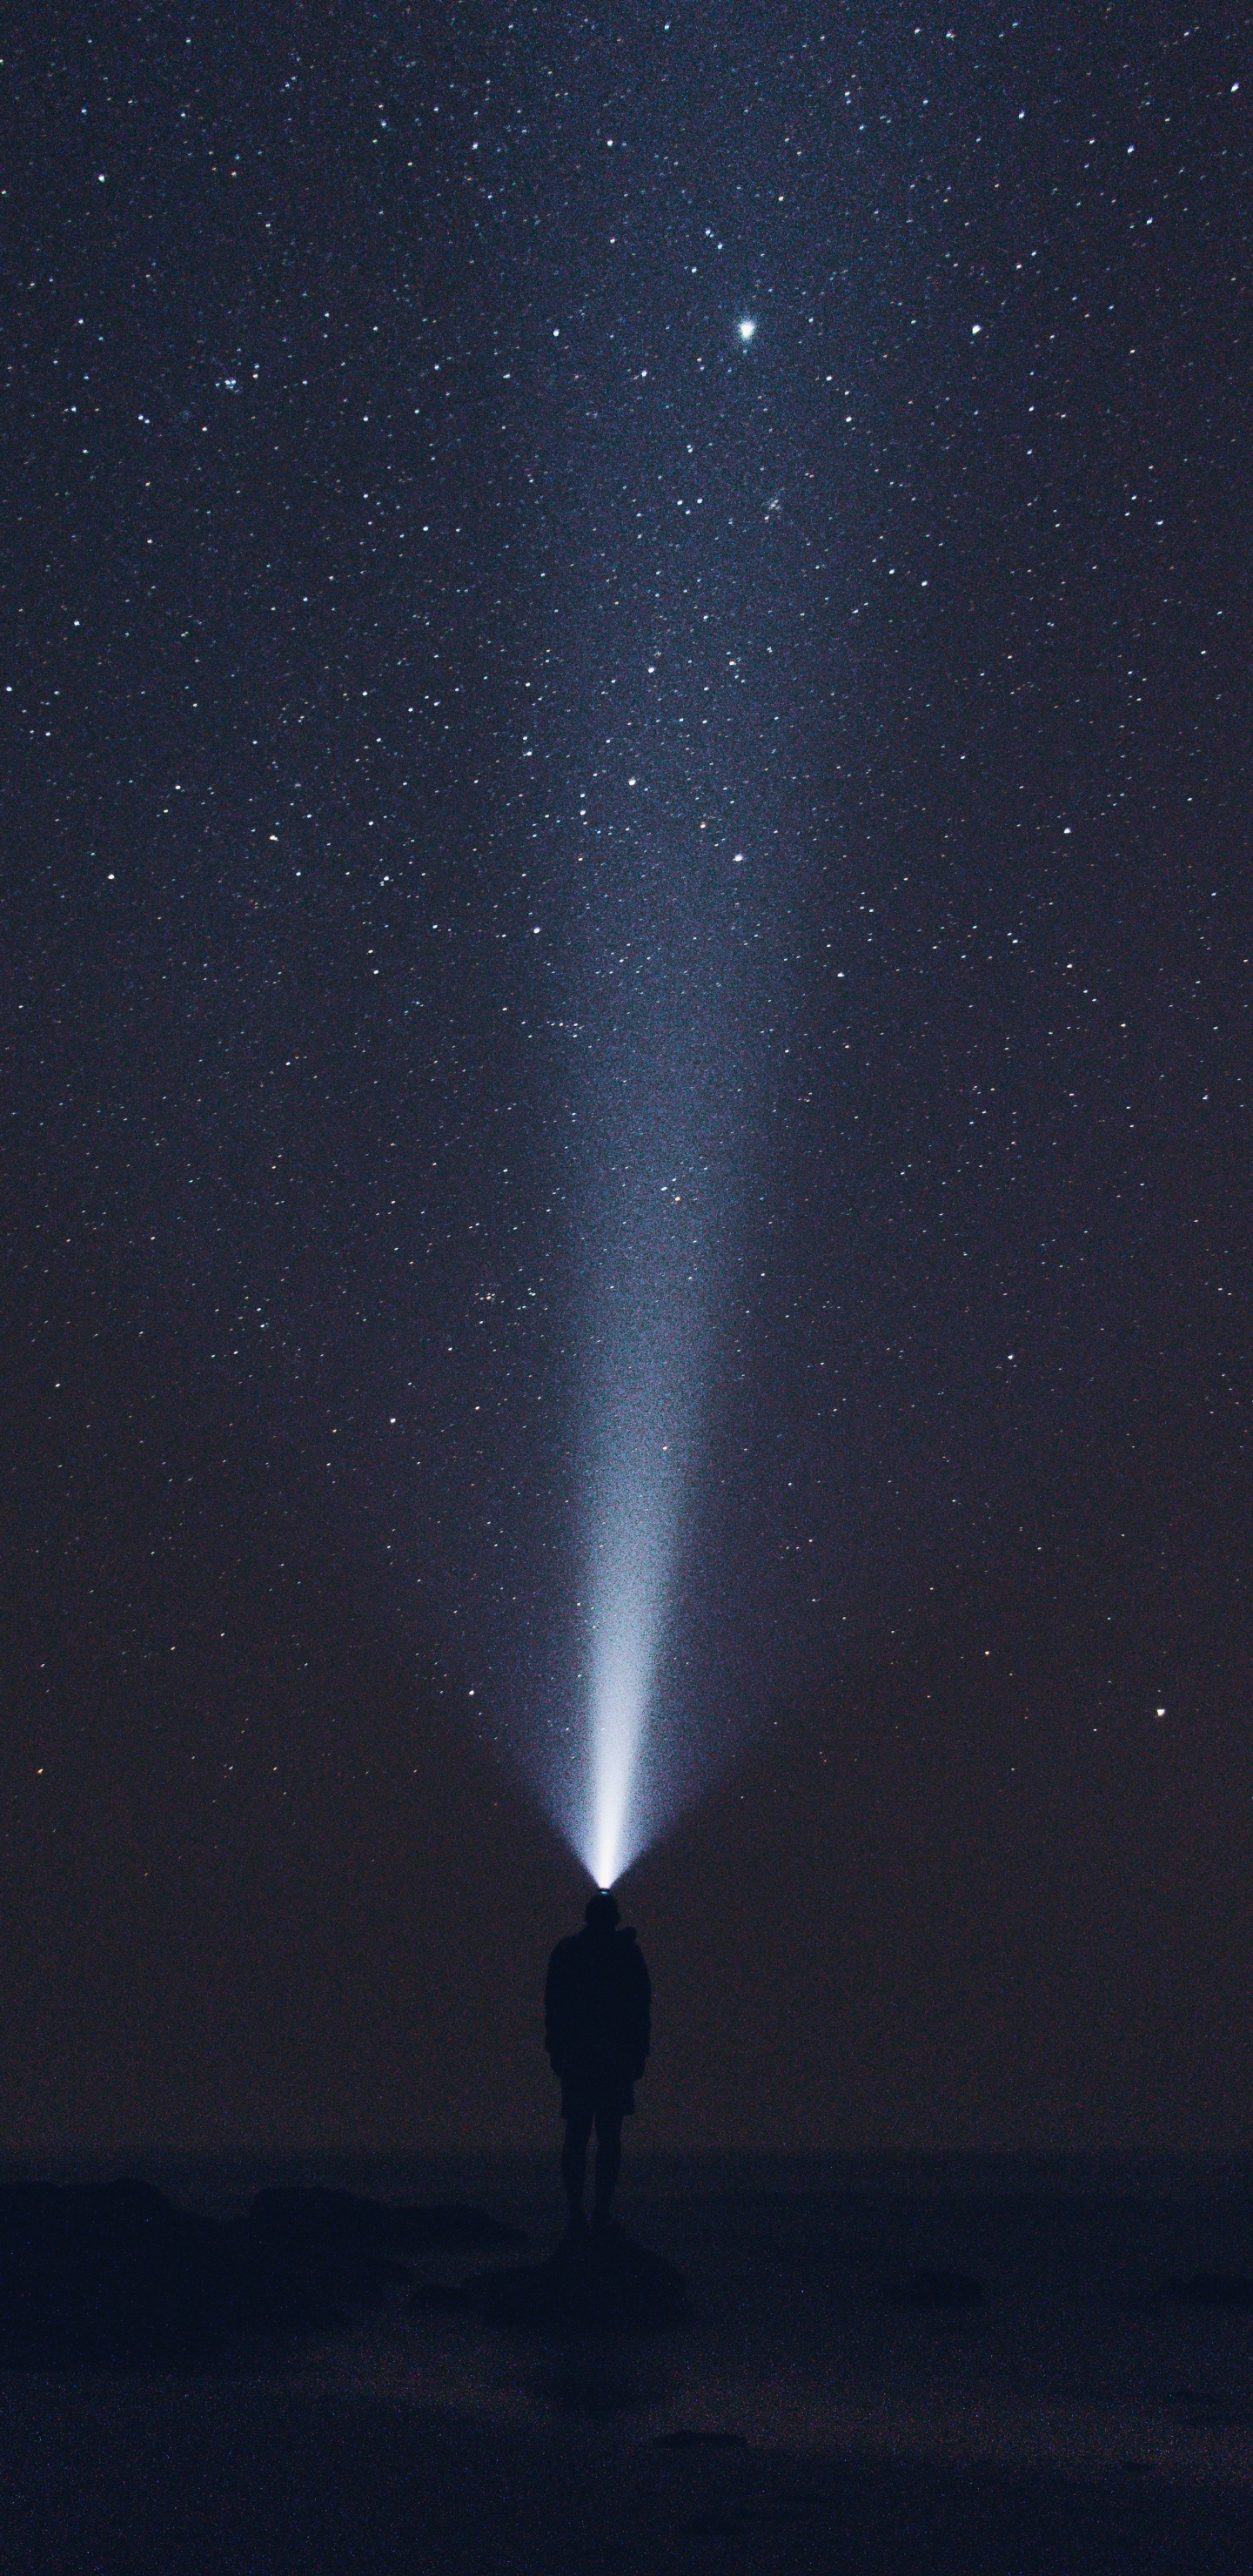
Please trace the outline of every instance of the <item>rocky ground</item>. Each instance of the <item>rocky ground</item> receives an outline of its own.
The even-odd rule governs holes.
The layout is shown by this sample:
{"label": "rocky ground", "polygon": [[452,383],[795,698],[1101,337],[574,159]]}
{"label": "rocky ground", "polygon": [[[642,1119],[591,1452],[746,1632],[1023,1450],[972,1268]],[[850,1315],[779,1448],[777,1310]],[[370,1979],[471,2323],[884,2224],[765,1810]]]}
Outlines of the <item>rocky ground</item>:
{"label": "rocky ground", "polygon": [[287,2185],[196,2208],[142,2183],[0,2190],[0,2521],[4,2576],[345,2576],[360,2570],[663,2571],[720,2567],[932,2576],[1108,2576],[1108,2571],[1227,2571],[1253,2563],[1253,2333],[1248,2194],[1179,2186],[1168,2193],[863,2178],[691,2174],[634,2179],[623,2233],[563,2246],[549,2189],[500,2185],[473,2200]]}

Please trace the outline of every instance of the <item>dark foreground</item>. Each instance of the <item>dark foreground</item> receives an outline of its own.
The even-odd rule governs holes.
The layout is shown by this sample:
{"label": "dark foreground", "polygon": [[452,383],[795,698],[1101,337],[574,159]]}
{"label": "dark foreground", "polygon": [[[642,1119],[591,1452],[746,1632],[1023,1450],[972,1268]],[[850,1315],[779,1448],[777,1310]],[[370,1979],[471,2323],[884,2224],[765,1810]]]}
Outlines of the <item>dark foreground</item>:
{"label": "dark foreground", "polygon": [[1253,2516],[1246,2494],[1153,2475],[1065,2476],[1057,2472],[795,2457],[770,2452],[664,2451],[627,2433],[581,2427],[543,2436],[474,2421],[433,2421],[411,2411],[264,2386],[8,2387],[0,2420],[5,2470],[3,2565],[15,2575],[107,2576],[288,2576],[430,2570],[641,2571],[749,2566],[821,2571],[1002,2572],[1209,2571],[1234,2576],[1253,2556]]}
{"label": "dark foreground", "polygon": [[[521,2171],[437,2179],[428,2199],[455,2204],[467,2180],[492,2224],[321,2211],[298,2199],[250,2218],[245,2194],[199,2197],[270,2304],[197,2353],[51,2359],[46,2348],[0,2370],[0,2568],[70,2576],[317,2576],[330,2571],[779,2569],[982,2576],[1253,2567],[1253,2212],[1243,2175],[1128,2177],[1000,2168],[825,2167],[656,2172],[623,2205],[634,2236],[686,2275],[691,2321],[607,2323],[601,2306],[554,2314],[548,2257],[554,2215],[544,2187]],[[395,2203],[420,2177],[373,2176],[375,2196]]]}

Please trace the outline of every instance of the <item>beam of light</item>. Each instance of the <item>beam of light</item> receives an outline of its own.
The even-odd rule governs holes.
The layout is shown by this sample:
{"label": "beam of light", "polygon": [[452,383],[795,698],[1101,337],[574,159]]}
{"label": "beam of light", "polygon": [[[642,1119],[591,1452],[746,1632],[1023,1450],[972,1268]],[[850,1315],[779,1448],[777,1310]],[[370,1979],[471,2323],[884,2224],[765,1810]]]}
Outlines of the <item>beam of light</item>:
{"label": "beam of light", "polygon": [[685,1524],[692,1501],[689,1480],[701,1423],[708,1329],[709,1167],[694,1137],[691,1088],[684,1099],[664,1076],[646,1087],[645,1116],[631,1121],[602,1212],[606,1228],[588,1331],[592,1347],[587,1383],[585,1757],[572,1838],[598,1886],[611,1886],[670,1817],[678,1721],[672,1698],[660,1709]]}
{"label": "beam of light", "polygon": [[[746,1727],[737,1676],[727,1668],[727,1622],[713,1600],[727,1479],[712,1472],[731,1398],[724,1358],[736,1331],[728,1292],[742,1260],[747,1208],[746,1102],[754,1095],[754,1000],[761,964],[761,896],[745,882],[763,839],[755,792],[720,796],[717,781],[656,760],[652,787],[669,800],[661,828],[646,817],[604,828],[596,879],[570,925],[560,1026],[577,1034],[553,1195],[566,1222],[550,1275],[566,1323],[530,1424],[512,1416],[490,1473],[491,1565],[475,1592],[472,1566],[461,1570],[462,1622],[485,1680],[485,1730],[512,1759],[531,1794],[597,1886],[609,1888],[672,1827],[732,1759]],[[695,732],[708,692],[691,697],[684,664],[674,729]],[[622,767],[624,792],[644,773],[636,755]],[[716,817],[710,833],[689,819],[697,802]],[[720,659],[698,664],[721,678]]]}
{"label": "beam of light", "polygon": [[658,1641],[666,1610],[666,1553],[656,1547],[656,1534],[640,1530],[627,1510],[606,1534],[603,1560],[598,1567],[592,1612],[584,1860],[599,1887],[611,1887],[638,1852],[642,1839],[638,1779],[655,1675]]}
{"label": "beam of light", "polygon": [[[649,1817],[664,1796],[665,1746],[648,1740],[659,1663],[672,1601],[682,1490],[683,1409],[679,1391],[666,1385],[665,1357],[658,1353],[655,1383],[638,1378],[609,1403],[602,1427],[601,1460],[592,1502],[586,1772],[580,1828],[580,1850],[598,1886],[610,1887],[649,1840]],[[646,1747],[659,1778],[646,1801],[642,1776]]]}
{"label": "beam of light", "polygon": [[509,1558],[471,1600],[466,1573],[463,1618],[493,1711],[486,1726],[594,1883],[607,1889],[675,1822],[720,1768],[728,1748],[726,1723],[710,1725],[690,1659],[705,1603],[700,1561],[709,1504],[703,1467],[729,1251],[742,1218],[738,1121],[743,1089],[726,974],[720,1021],[694,1004],[683,953],[678,973],[654,956],[649,976],[602,1002],[595,1047],[588,1046],[569,1291],[573,1323],[564,1355],[569,1369],[552,1446],[525,1459],[542,1473]]}

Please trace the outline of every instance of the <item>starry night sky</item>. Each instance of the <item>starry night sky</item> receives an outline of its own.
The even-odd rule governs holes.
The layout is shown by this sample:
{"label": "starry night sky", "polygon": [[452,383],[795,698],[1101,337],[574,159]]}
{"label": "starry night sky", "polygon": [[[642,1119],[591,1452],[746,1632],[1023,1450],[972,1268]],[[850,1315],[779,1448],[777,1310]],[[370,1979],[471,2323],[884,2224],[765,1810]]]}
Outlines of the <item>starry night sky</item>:
{"label": "starry night sky", "polygon": [[626,1881],[658,1993],[637,2145],[1234,2145],[1247,2140],[1253,2070],[1253,1619],[1249,1595],[1250,289],[1249,47],[1236,15],[1071,4],[907,10],[629,0],[603,11],[473,6],[38,12],[8,61],[3,737],[3,2054],[5,2147],[490,2145],[551,2135],[538,1988],[586,1885],[526,1784],[560,1774],[580,1644],[589,1389],[611,1377],[640,1243],[692,1294],[699,1381],[659,1720],[676,1823]]}

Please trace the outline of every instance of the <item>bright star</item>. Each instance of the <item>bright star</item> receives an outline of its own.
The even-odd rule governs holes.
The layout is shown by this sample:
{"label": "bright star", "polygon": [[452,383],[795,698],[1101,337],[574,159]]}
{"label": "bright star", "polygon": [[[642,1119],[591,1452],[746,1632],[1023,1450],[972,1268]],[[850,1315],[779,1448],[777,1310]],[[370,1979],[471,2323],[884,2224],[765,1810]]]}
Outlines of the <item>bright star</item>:
{"label": "bright star", "polygon": [[755,318],[746,315],[738,323],[738,335],[742,344],[746,346],[751,342],[756,333],[757,325]]}

